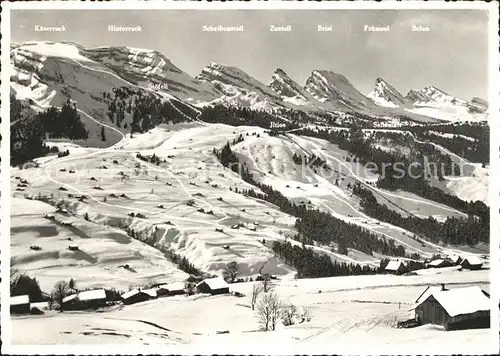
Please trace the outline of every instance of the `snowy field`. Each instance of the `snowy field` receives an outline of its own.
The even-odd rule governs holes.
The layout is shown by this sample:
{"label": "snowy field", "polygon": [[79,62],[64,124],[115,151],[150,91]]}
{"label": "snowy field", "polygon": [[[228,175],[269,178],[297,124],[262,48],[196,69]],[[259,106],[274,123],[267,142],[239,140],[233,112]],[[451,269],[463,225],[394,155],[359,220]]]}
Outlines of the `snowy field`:
{"label": "snowy field", "polygon": [[189,345],[215,348],[219,345],[237,345],[250,352],[263,343],[268,346],[293,345],[294,350],[306,350],[317,345],[333,350],[355,346],[361,339],[368,347],[395,347],[404,343],[412,344],[412,351],[437,349],[441,350],[474,349],[476,354],[482,350],[486,353],[489,340],[489,329],[458,331],[446,331],[430,325],[407,329],[395,329],[396,322],[413,317],[410,309],[427,285],[445,283],[448,288],[475,285],[489,292],[489,270],[462,272],[450,270],[446,273],[421,276],[398,276],[382,275],[275,281],[274,290],[282,300],[296,305],[300,309],[306,307],[311,307],[311,320],[286,327],[280,324],[275,331],[264,332],[259,330],[258,321],[250,306],[252,283],[231,284],[229,289],[243,293],[244,297],[225,295],[213,296],[203,295],[168,297],[127,306],[119,307],[99,313],[83,312],[47,312],[42,316],[20,316],[12,318],[13,344],[120,344],[124,343],[163,344],[178,347]]}
{"label": "snowy field", "polygon": [[[57,281],[72,278],[80,283],[80,287],[88,286],[103,287],[113,286],[119,290],[128,290],[129,286],[137,284],[142,285],[152,280],[172,282],[187,278],[187,275],[166,259],[160,251],[127,236],[124,232],[117,229],[54,213],[56,220],[45,219],[44,215],[53,213],[55,209],[49,205],[42,202],[13,198],[11,202],[12,217],[11,222],[11,267],[19,268],[38,280],[43,291],[50,292]],[[80,251],[71,251],[67,248],[73,244],[77,244]],[[29,246],[40,246],[40,251],[31,250]],[[74,226],[64,226],[63,223],[71,222]],[[129,264],[130,268],[123,268],[124,264]]]}
{"label": "snowy field", "polygon": [[[39,159],[40,168],[11,169],[11,265],[37,278],[43,291],[50,292],[56,281],[74,279],[78,287],[105,287],[125,291],[132,286],[183,281],[187,277],[158,250],[168,248],[185,257],[198,268],[219,275],[229,261],[237,261],[241,277],[258,275],[260,269],[278,277],[275,288],[281,299],[312,311],[312,320],[285,327],[280,324],[275,332],[262,332],[250,307],[251,283],[232,284],[231,290],[243,293],[245,297],[200,295],[162,298],[124,307],[116,306],[99,313],[46,311],[43,316],[14,316],[12,320],[13,344],[122,344],[168,345],[173,353],[183,347],[202,352],[209,347],[237,345],[249,351],[263,346],[288,345],[289,353],[310,352],[320,344],[322,353],[349,348],[363,340],[374,349],[414,343],[419,347],[464,351],[486,348],[489,340],[488,330],[446,331],[429,326],[406,329],[395,329],[396,321],[411,318],[409,309],[428,284],[445,283],[450,288],[473,284],[489,291],[489,270],[460,272],[455,269],[428,270],[418,275],[400,277],[384,275],[294,280],[296,271],[277,258],[270,248],[273,240],[293,240],[295,219],[270,203],[242,195],[234,190],[256,188],[242,181],[239,175],[221,166],[211,151],[242,135],[246,140],[231,147],[259,181],[272,186],[291,200],[327,211],[337,218],[363,227],[405,246],[407,251],[429,256],[435,253],[484,254],[488,250],[451,246],[444,247],[416,240],[410,232],[367,217],[345,187],[355,178],[371,182],[378,177],[343,159],[346,153],[325,141],[293,135],[286,137],[270,137],[260,128],[201,124],[159,126],[146,134],[126,135],[121,142],[107,149],[87,148],[61,142],[50,143],[70,150],[70,155],[63,158],[52,156]],[[292,156],[306,152],[319,155],[344,173],[345,180],[336,185],[335,181],[293,164]],[[428,211],[436,217],[453,216],[458,213],[449,208],[407,193],[379,191],[387,198],[410,209]],[[348,256],[335,253],[335,246],[309,246],[337,261],[377,265],[382,255],[371,256],[349,248]],[[144,162],[136,157],[137,153],[160,157],[160,165]],[[79,251],[70,251],[68,246],[77,244]],[[26,198],[43,196],[46,202]],[[27,180],[26,187],[18,187],[22,179]],[[129,237],[127,231],[134,230],[136,238]],[[57,203],[67,210],[56,211]]]}
{"label": "snowy field", "polygon": [[[147,133],[125,137],[118,145],[105,149],[85,148],[72,144],[54,142],[50,143],[71,151],[71,155],[60,159],[55,156],[40,158],[41,168],[17,169],[11,170],[12,208],[12,262],[14,267],[28,271],[41,282],[45,290],[49,290],[55,281],[73,277],[85,286],[113,284],[118,289],[128,289],[129,285],[142,284],[148,281],[181,280],[184,276],[157,250],[130,238],[125,231],[133,229],[138,239],[162,248],[169,248],[185,257],[200,269],[216,274],[222,271],[226,263],[234,260],[238,263],[243,276],[255,276],[265,263],[263,271],[291,279],[295,271],[278,260],[270,248],[272,241],[286,239],[297,233],[294,228],[295,218],[284,213],[270,203],[242,195],[234,190],[256,188],[246,183],[235,173],[221,166],[211,151],[242,135],[246,140],[231,147],[254,175],[255,179],[271,186],[293,201],[321,209],[344,221],[360,226],[403,245],[408,252],[417,252],[426,257],[439,252],[481,253],[485,251],[455,247],[443,247],[416,240],[412,233],[386,223],[379,223],[362,212],[359,202],[347,189],[347,185],[355,183],[353,177],[365,181],[374,181],[377,177],[357,164],[342,160],[347,153],[323,140],[293,135],[286,137],[269,137],[261,128],[220,125],[181,124],[158,127]],[[439,219],[460,214],[452,208],[403,192],[377,191],[386,198],[417,214],[429,214]],[[313,153],[319,155],[345,176],[324,177],[310,169],[293,163],[294,154]],[[347,256],[338,254],[328,246],[314,246],[315,251],[327,253],[334,261],[378,264],[378,258],[351,249]],[[55,220],[44,219],[44,215],[56,212],[55,204],[64,204],[70,215],[55,214]],[[138,152],[145,156],[156,154],[162,162],[157,166],[135,157]],[[25,199],[31,197],[44,196],[50,199],[51,204]],[[81,252],[75,253],[67,250],[70,243],[79,244]],[[28,181],[27,187],[18,188],[21,178]],[[25,225],[25,212],[29,212],[31,224]],[[140,213],[145,217],[130,217],[131,213]],[[41,247],[40,251],[30,250],[32,245]],[[121,268],[127,263],[134,272]],[[87,196],[86,200],[77,199],[80,194]],[[243,224],[239,229],[231,229],[237,224]]]}

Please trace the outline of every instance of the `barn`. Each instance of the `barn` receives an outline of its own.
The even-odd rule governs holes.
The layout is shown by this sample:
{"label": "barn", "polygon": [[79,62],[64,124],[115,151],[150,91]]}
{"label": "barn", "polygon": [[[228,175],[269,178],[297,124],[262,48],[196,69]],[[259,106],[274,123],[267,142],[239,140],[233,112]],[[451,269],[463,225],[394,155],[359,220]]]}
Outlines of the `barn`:
{"label": "barn", "polygon": [[482,268],[482,266],[483,262],[479,258],[474,256],[469,256],[471,257],[464,258],[462,262],[461,263],[462,268],[465,269],[474,270],[478,270]]}
{"label": "barn", "polygon": [[482,328],[489,328],[490,324],[490,300],[478,286],[459,288],[448,290],[444,290],[433,292],[424,299],[419,297],[420,301],[414,308],[416,321],[420,324],[428,324],[441,325],[447,330]]}
{"label": "barn", "polygon": [[130,291],[123,294],[122,295],[122,300],[125,305],[135,304],[136,303],[146,301],[150,299],[152,299],[151,298],[150,294],[146,293],[145,293],[139,289],[134,289]]}
{"label": "barn", "polygon": [[452,263],[449,261],[445,259],[435,259],[428,263],[427,266],[429,268],[439,268],[448,267],[452,266]]}
{"label": "barn", "polygon": [[405,273],[406,269],[406,266],[404,262],[400,260],[393,260],[388,263],[384,270],[387,274],[388,273],[399,275]]}
{"label": "barn", "polygon": [[229,286],[227,282],[223,278],[219,277],[214,278],[206,279],[201,282],[197,284],[196,288],[199,293],[208,293],[213,295],[229,293]]}
{"label": "barn", "polygon": [[13,314],[29,314],[30,312],[30,304],[29,295],[20,295],[18,296],[11,296],[10,299],[10,313]]}

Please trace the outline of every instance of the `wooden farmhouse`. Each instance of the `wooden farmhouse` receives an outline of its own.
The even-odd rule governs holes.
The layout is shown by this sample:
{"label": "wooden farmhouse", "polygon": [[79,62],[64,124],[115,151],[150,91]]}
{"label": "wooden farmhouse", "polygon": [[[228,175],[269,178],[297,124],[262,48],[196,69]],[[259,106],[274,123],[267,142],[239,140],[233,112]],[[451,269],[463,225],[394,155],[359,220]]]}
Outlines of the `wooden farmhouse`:
{"label": "wooden farmhouse", "polygon": [[[447,330],[463,329],[484,328],[488,328],[490,324],[490,300],[486,294],[477,286],[462,288],[456,288],[448,290],[432,291],[429,293],[424,292],[419,301],[413,308],[415,311],[415,318],[418,324],[431,324],[443,326]],[[422,297],[426,295],[425,299]]]}

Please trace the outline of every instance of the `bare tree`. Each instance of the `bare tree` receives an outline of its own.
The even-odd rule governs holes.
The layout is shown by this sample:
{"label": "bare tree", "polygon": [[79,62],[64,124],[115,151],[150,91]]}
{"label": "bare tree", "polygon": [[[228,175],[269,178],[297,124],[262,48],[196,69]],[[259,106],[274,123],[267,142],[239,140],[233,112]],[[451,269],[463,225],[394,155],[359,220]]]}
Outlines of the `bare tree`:
{"label": "bare tree", "polygon": [[228,280],[232,283],[234,283],[239,272],[239,268],[237,263],[234,261],[231,262],[227,264],[226,263],[225,269],[223,273],[224,278]]}
{"label": "bare tree", "polygon": [[297,307],[293,304],[289,303],[284,305],[282,311],[282,319],[285,326],[293,325],[294,323],[295,316],[297,315]]}
{"label": "bare tree", "polygon": [[273,286],[270,275],[267,273],[261,275],[262,279],[262,282],[261,282],[264,293],[266,293],[271,290],[272,290],[274,286]]}
{"label": "bare tree", "polygon": [[253,311],[255,309],[255,305],[257,301],[258,297],[262,291],[263,290],[261,285],[257,283],[254,283],[252,288],[251,305]]}
{"label": "bare tree", "polygon": [[281,315],[282,308],[282,304],[279,299],[278,295],[275,293],[267,293],[258,301],[256,310],[260,325],[267,332],[270,328],[275,331],[276,324],[279,319]]}
{"label": "bare tree", "polygon": [[63,300],[69,293],[70,289],[67,281],[58,281],[54,286],[54,288],[51,294],[51,299],[55,302],[60,305],[60,311],[63,311]]}

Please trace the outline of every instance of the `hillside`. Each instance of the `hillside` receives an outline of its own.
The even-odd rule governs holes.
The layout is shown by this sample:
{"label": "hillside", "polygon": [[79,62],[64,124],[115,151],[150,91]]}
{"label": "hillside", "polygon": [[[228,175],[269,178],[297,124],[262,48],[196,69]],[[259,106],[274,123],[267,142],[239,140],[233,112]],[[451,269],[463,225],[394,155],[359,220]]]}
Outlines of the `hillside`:
{"label": "hillside", "polygon": [[[89,149],[71,145],[69,157],[59,158],[52,156],[38,160],[41,164],[40,168],[12,169],[12,188],[17,206],[22,207],[35,203],[22,197],[53,196],[52,205],[63,204],[67,207],[78,230],[88,235],[89,223],[106,227],[103,237],[119,234],[123,239],[130,240],[126,233],[135,230],[133,236],[160,249],[168,248],[185,257],[199,269],[220,274],[227,262],[237,261],[242,276],[257,276],[262,265],[272,275],[293,276],[293,269],[274,257],[271,248],[273,240],[292,240],[296,234],[295,217],[283,212],[274,204],[237,193],[245,189],[260,190],[246,182],[236,173],[221,166],[212,151],[241,136],[245,139],[232,148],[254,175],[254,179],[263,184],[271,186],[292,202],[328,213],[340,220],[361,228],[403,247],[408,254],[416,253],[423,257],[429,257],[436,253],[454,253],[461,247],[442,247],[413,237],[413,233],[399,227],[372,219],[363,212],[359,199],[350,192],[349,187],[355,185],[355,180],[372,181],[377,179],[376,174],[360,175],[353,172],[363,171],[359,163],[345,162],[341,158],[349,154],[324,140],[295,135],[274,137],[257,128],[241,126],[237,128],[225,125],[178,124],[156,128],[143,134],[128,135],[119,144],[107,149]],[[45,264],[49,263],[54,269],[68,264],[54,252],[47,253],[54,248],[45,238],[37,242],[42,252],[29,251],[29,246],[35,240],[26,240],[24,230],[13,230],[13,241],[24,241],[19,247],[19,257],[13,260],[14,266],[37,272],[37,277],[49,285],[53,280]],[[382,197],[415,214],[425,214],[439,220],[449,217],[460,217],[464,215],[448,206],[400,191],[392,192],[378,189]],[[376,253],[372,256],[350,247],[346,255],[339,252],[338,245],[315,241],[309,245],[318,253],[326,254],[336,261],[377,266],[384,254]],[[296,165],[292,157],[305,151],[322,155],[329,166],[336,167],[341,175],[334,174],[331,179],[326,179],[312,169]],[[98,252],[87,251],[82,239],[82,249],[89,256],[87,262],[100,268],[102,263]],[[137,159],[137,152],[143,157],[159,157],[159,165]],[[19,180],[13,177],[20,177],[30,182],[25,188],[19,188]],[[145,218],[129,217],[130,213],[142,213]],[[76,197],[82,193],[90,198],[81,201]],[[43,264],[33,268],[32,259]],[[134,274],[138,284],[144,278]],[[234,224],[242,224],[242,228],[232,229]],[[16,208],[12,211],[14,220],[18,214]],[[162,279],[164,275],[156,275],[152,280]],[[44,213],[50,210],[50,206],[45,205]],[[60,246],[59,251],[64,251],[68,246]],[[112,282],[123,289],[123,284]],[[123,257],[115,266],[122,263]],[[62,145],[55,142],[50,145]]]}

